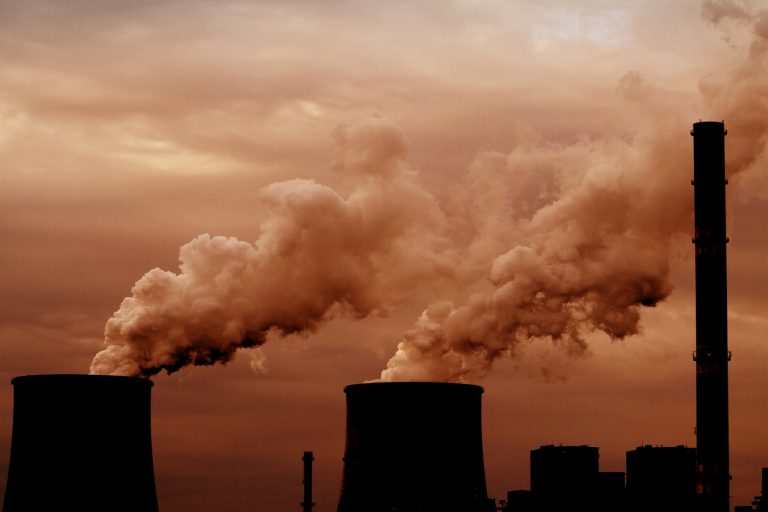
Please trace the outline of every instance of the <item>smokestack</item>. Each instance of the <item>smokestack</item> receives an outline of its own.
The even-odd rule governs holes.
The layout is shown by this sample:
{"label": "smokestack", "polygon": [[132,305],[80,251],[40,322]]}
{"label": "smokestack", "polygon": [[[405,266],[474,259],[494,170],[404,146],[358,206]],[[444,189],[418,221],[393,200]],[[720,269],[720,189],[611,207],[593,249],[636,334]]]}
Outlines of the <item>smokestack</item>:
{"label": "smokestack", "polygon": [[53,510],[76,510],[80,512],[158,512],[152,457],[150,417],[150,395],[152,384],[150,380],[128,377],[83,375],[32,375],[14,378],[14,409],[11,453],[3,512],[41,512]]}
{"label": "smokestack", "polygon": [[728,367],[730,356],[727,344],[727,298],[725,204],[725,187],[727,183],[725,176],[724,137],[727,133],[722,122],[700,122],[693,125],[694,157],[695,252],[696,292],[696,348],[694,359],[696,363],[697,457],[697,492],[701,501],[700,510],[708,512],[728,512],[729,506]]}
{"label": "smokestack", "polygon": [[338,512],[388,512],[392,510],[434,512],[484,512],[494,508],[487,496],[482,448],[481,401],[482,388],[476,385],[424,382],[388,382],[351,385],[345,388],[347,404],[347,426],[342,487]]}
{"label": "smokestack", "polygon": [[312,495],[312,464],[314,460],[313,453],[312,451],[305,451],[302,457],[303,465],[303,475],[304,497],[301,504],[303,512],[312,512],[312,508],[315,506]]}

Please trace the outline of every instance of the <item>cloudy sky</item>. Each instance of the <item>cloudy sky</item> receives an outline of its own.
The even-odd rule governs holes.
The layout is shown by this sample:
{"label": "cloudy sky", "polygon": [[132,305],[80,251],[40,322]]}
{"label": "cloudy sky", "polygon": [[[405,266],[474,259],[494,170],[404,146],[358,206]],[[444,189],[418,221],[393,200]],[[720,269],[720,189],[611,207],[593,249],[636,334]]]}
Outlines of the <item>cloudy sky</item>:
{"label": "cloudy sky", "polygon": [[[301,452],[315,450],[317,512],[336,510],[344,442],[344,385],[382,377],[394,379],[460,380],[484,385],[484,444],[489,493],[500,499],[508,489],[528,488],[528,451],[546,443],[599,445],[602,470],[624,471],[624,452],[642,444],[695,445],[692,172],[691,124],[700,119],[726,121],[728,196],[732,493],[736,504],[747,504],[759,490],[759,467],[768,465],[768,350],[765,346],[768,230],[768,5],[763,0],[517,1],[484,0],[430,1],[87,1],[0,1],[0,456],[0,485],[4,487],[12,422],[11,378],[26,373],[88,373],[95,355],[110,345],[92,367],[102,373],[152,373],[155,466],[161,511],[296,510],[301,499]],[[213,364],[218,357],[229,362],[164,373],[189,361]]]}

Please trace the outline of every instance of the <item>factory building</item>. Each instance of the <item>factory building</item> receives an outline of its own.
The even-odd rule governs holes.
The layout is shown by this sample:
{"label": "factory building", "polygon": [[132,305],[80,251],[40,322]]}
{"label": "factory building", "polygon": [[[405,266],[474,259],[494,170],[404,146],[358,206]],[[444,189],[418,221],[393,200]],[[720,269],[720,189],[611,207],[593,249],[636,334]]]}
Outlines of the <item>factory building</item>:
{"label": "factory building", "polygon": [[530,482],[533,499],[538,510],[565,510],[570,507],[574,510],[582,510],[593,507],[598,483],[599,461],[598,448],[584,445],[578,446],[565,446],[545,445],[530,452]]}
{"label": "factory building", "polygon": [[621,509],[624,497],[624,472],[599,472],[599,448],[585,445],[574,446],[546,445],[530,451],[530,475],[531,489],[509,491],[503,509],[508,512],[542,512],[591,510],[597,512]]}
{"label": "factory building", "polygon": [[652,510],[662,512],[693,510],[695,506],[696,490],[696,449],[680,445],[672,447],[646,445],[637,448],[626,453],[626,492],[629,511]]}

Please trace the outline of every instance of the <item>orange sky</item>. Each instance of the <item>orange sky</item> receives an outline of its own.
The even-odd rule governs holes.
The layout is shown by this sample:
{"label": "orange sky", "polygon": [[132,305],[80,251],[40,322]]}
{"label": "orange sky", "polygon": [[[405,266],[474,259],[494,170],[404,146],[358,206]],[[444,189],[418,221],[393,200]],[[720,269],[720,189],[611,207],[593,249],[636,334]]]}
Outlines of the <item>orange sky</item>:
{"label": "orange sky", "polygon": [[[381,198],[358,222],[330,231],[356,254],[377,258],[376,273],[359,281],[373,290],[359,306],[376,304],[358,321],[338,309],[310,335],[281,338],[272,332],[260,352],[241,351],[231,363],[154,376],[153,416],[155,464],[161,511],[296,510],[301,499],[301,451],[315,450],[317,512],[336,510],[344,439],[344,385],[379,377],[403,336],[427,306],[447,299],[460,308],[473,292],[489,297],[494,261],[518,245],[568,259],[570,226],[606,239],[607,250],[623,261],[641,249],[649,252],[633,268],[651,265],[673,288],[656,308],[640,308],[640,333],[617,341],[585,327],[586,351],[539,338],[515,345],[514,358],[505,353],[485,376],[473,373],[468,379],[484,386],[484,441],[489,493],[499,499],[509,489],[528,487],[528,450],[550,443],[599,445],[602,470],[623,471],[624,452],[641,444],[694,445],[694,340],[691,122],[725,119],[728,167],[731,426],[732,504],[747,504],[759,489],[759,467],[768,465],[768,389],[766,223],[768,212],[768,5],[759,0],[581,1],[268,2],[70,2],[5,0],[0,5],[0,281],[0,484],[5,484],[12,415],[10,378],[21,374],[86,372],[103,343],[104,326],[136,281],[155,266],[178,273],[179,247],[205,232],[256,243],[280,215],[266,185],[299,178],[314,180],[349,205],[351,197]],[[378,155],[395,155],[399,167],[391,182],[381,176]],[[375,226],[394,227],[386,245],[371,245]]]}

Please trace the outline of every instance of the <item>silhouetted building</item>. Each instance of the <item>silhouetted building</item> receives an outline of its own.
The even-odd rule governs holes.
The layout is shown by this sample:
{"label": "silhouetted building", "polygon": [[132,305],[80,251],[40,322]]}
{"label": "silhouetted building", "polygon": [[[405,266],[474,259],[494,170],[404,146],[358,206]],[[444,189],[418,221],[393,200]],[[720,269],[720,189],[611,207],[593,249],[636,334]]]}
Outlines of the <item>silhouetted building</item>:
{"label": "silhouetted building", "polygon": [[14,392],[13,428],[10,460],[3,512],[32,512],[53,511],[104,512],[154,512],[158,511],[152,458],[150,404],[151,381],[140,378],[86,375],[33,375],[13,378]]}
{"label": "silhouetted building", "polygon": [[514,490],[507,492],[507,502],[504,509],[504,512],[532,512],[535,510],[533,504],[531,490]]}
{"label": "silhouetted building", "polygon": [[735,507],[735,512],[740,512],[739,509],[743,511],[752,510],[759,512],[768,511],[768,502],[766,497],[768,496],[768,466],[761,469],[761,494],[755,497],[751,506],[740,506]]}
{"label": "silhouetted building", "polygon": [[424,382],[388,382],[351,385],[345,388],[347,403],[347,426],[342,487],[338,512],[417,512],[488,512],[496,507],[487,495],[482,448],[481,403],[482,388],[474,385]]}
{"label": "silhouetted building", "polygon": [[625,472],[598,472],[596,495],[596,505],[595,509],[598,511],[615,511],[624,510],[625,504]]}
{"label": "silhouetted building", "polygon": [[587,446],[563,446],[545,445],[530,452],[530,462],[531,490],[516,490],[508,492],[504,512],[528,512],[572,510],[589,510],[593,512],[612,512],[623,510],[625,495],[625,472],[599,472],[599,448]]}
{"label": "silhouetted building", "polygon": [[652,510],[657,512],[694,510],[696,495],[696,450],[681,445],[673,447],[654,446],[646,445],[626,453],[626,478],[627,510],[634,511]]}
{"label": "silhouetted building", "polygon": [[726,250],[725,188],[726,184],[724,138],[727,132],[722,122],[698,122],[693,125],[694,159],[694,189],[696,302],[696,348],[694,355],[696,374],[697,490],[701,500],[697,507],[700,512],[729,512],[729,502],[728,363],[730,355],[728,348]]}
{"label": "silhouetted building", "polygon": [[546,511],[575,510],[587,510],[595,507],[598,485],[599,461],[598,448],[584,445],[580,446],[563,446],[545,445],[530,452],[530,467],[531,489],[535,510]]}

